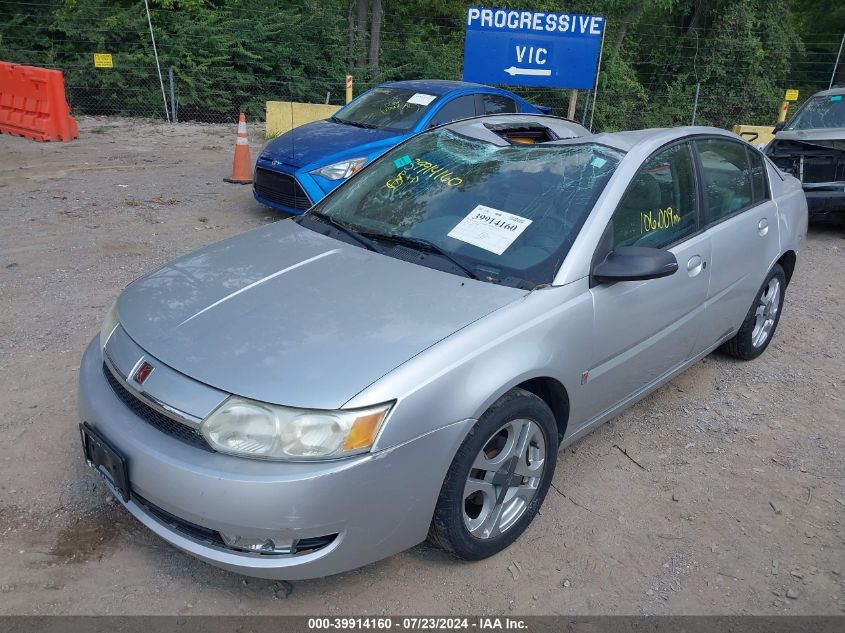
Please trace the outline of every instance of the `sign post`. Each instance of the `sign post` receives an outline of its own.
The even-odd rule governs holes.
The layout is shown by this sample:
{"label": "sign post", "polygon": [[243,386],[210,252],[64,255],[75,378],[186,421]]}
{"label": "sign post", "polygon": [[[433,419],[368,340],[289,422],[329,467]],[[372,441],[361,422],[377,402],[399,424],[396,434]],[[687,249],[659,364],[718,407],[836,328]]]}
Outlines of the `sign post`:
{"label": "sign post", "polygon": [[464,81],[552,88],[593,89],[598,71],[598,64],[605,26],[605,17],[521,10],[470,7],[467,11],[463,75]]}
{"label": "sign post", "polygon": [[795,89],[787,89],[785,92],[784,100],[782,101],[781,108],[779,112],[778,122],[785,122],[789,106],[789,102],[797,101],[799,95],[799,91]]}

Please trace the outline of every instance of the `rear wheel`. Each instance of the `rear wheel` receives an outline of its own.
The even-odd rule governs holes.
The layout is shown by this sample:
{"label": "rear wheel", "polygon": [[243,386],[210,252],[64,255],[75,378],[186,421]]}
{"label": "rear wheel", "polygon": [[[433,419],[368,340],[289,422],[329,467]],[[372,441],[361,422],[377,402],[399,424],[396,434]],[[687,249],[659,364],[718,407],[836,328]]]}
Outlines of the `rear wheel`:
{"label": "rear wheel", "polygon": [[745,360],[751,360],[761,355],[768,346],[778,325],[783,303],[786,284],[785,273],[780,265],[775,264],[768,274],[751,307],[740,329],[734,337],[721,346],[721,350],[730,355]]}
{"label": "rear wheel", "polygon": [[542,399],[522,389],[513,389],[494,403],[475,425],[457,452],[442,487],[429,533],[430,541],[464,559],[478,560],[499,552],[515,541],[528,526],[541,506],[551,481],[556,463],[558,443],[557,429],[553,413]]}

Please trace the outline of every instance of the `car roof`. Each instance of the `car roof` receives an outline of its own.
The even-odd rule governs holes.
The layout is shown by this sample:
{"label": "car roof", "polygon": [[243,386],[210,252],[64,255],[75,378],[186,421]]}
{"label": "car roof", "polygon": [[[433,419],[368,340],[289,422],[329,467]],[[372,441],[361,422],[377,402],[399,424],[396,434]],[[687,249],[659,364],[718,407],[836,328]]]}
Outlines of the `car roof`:
{"label": "car roof", "polygon": [[637,148],[654,149],[670,142],[691,136],[724,136],[736,140],[745,140],[733,133],[720,128],[705,126],[683,126],[672,128],[653,128],[630,131],[612,132],[593,134],[576,139],[570,139],[559,141],[557,143],[590,142],[609,146],[627,153]]}
{"label": "car roof", "polygon": [[450,123],[441,127],[455,130],[459,133],[483,140],[496,140],[495,135],[490,133],[484,123],[494,123],[498,125],[512,124],[516,127],[532,122],[547,125],[561,136],[560,140],[546,142],[549,144],[567,144],[594,143],[604,145],[628,153],[635,149],[640,149],[648,153],[670,142],[691,136],[721,136],[745,142],[742,138],[724,129],[706,126],[686,126],[671,128],[656,128],[628,131],[591,134],[577,122],[545,115],[521,113],[479,116]]}
{"label": "car roof", "polygon": [[459,134],[498,145],[509,145],[508,141],[500,136],[500,132],[512,126],[514,132],[520,129],[542,126],[553,132],[561,140],[557,141],[548,141],[547,144],[562,142],[566,140],[572,140],[589,135],[587,129],[575,121],[559,117],[536,113],[518,113],[514,114],[500,114],[476,116],[448,123],[437,129],[450,129]]}
{"label": "car roof", "polygon": [[408,80],[387,82],[380,85],[379,87],[390,87],[401,88],[424,92],[440,96],[457,90],[472,89],[497,90],[489,86],[482,84],[452,80],[437,80],[433,79],[427,80],[419,79],[421,80]]}

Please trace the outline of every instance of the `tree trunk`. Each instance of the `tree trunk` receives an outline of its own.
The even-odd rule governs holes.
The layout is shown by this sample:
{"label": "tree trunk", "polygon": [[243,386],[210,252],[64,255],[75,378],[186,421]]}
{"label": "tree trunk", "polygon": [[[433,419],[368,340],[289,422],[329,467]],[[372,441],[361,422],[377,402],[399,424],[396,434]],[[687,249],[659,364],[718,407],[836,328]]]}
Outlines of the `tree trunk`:
{"label": "tree trunk", "polygon": [[635,0],[635,1],[623,19],[612,52],[610,59],[610,65],[614,64],[620,51],[624,39],[631,24],[639,15],[642,9],[643,0]]}
{"label": "tree trunk", "polygon": [[381,0],[372,0],[372,11],[369,50],[369,63],[371,70],[374,75],[378,75],[379,65],[380,34],[381,30],[383,13]]}
{"label": "tree trunk", "polygon": [[695,0],[694,5],[693,12],[691,16],[687,30],[687,35],[691,35],[694,30],[699,27],[706,11],[706,0]]}
{"label": "tree trunk", "polygon": [[368,0],[357,0],[357,17],[356,40],[356,68],[365,68],[367,61],[367,21],[369,4]]}
{"label": "tree trunk", "polygon": [[352,70],[355,60],[356,23],[354,16],[355,0],[353,0],[350,4],[348,12],[348,60],[347,67]]}

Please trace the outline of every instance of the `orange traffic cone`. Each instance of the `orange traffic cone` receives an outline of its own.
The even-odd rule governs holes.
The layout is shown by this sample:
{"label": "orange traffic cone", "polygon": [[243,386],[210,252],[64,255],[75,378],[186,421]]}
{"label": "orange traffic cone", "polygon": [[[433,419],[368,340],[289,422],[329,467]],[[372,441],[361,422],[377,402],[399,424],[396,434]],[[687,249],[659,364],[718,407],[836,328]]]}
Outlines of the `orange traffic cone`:
{"label": "orange traffic cone", "polygon": [[252,183],[253,168],[249,149],[245,115],[240,112],[232,170],[232,174],[230,178],[224,178],[225,182],[240,184],[248,184]]}

